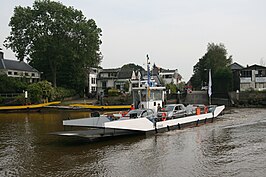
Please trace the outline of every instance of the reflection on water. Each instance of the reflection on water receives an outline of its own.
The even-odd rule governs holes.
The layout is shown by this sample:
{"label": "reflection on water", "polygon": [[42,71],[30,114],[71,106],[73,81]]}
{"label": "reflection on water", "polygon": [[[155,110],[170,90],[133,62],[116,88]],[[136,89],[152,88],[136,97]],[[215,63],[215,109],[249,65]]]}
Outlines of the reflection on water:
{"label": "reflection on water", "polygon": [[90,114],[86,112],[63,112],[0,114],[0,176],[131,176],[240,176],[263,176],[266,172],[265,163],[266,165],[266,117],[266,110],[262,109],[236,109],[231,111],[232,113],[221,116],[219,120],[209,124],[198,127],[172,131],[151,136],[134,136],[96,142],[90,142],[83,139],[60,137],[50,135],[47,133],[63,130],[62,120],[69,117],[73,118],[86,117]]}

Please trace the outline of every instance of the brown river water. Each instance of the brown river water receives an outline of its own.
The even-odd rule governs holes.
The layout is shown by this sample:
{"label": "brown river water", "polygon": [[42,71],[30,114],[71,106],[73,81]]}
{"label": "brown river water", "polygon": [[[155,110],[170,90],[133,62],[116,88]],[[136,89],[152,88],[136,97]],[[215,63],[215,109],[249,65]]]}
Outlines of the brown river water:
{"label": "brown river water", "polygon": [[243,109],[233,109],[220,117],[212,123],[196,127],[162,133],[151,136],[135,136],[112,139],[102,141],[92,142],[75,138],[61,137],[49,134],[50,132],[61,131],[64,129],[62,125],[62,120],[68,117],[74,118],[85,117],[90,114],[86,112],[70,112],[66,111],[39,113],[0,113],[0,176],[89,176],[142,177],[146,176],[150,177],[154,176],[185,177],[191,176],[202,177],[208,176],[215,177],[225,176],[254,177],[264,177],[266,173],[266,109],[248,108]]}

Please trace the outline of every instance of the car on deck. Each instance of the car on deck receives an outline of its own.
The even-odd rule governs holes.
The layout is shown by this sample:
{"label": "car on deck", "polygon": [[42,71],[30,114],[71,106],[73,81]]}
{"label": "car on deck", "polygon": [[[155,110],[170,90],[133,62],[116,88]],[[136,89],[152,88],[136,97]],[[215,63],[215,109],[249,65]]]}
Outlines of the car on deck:
{"label": "car on deck", "polygon": [[135,109],[130,111],[120,119],[126,119],[130,118],[130,119],[134,118],[138,118],[147,117],[154,115],[154,111],[151,109]]}
{"label": "car on deck", "polygon": [[185,117],[187,113],[186,108],[183,104],[169,104],[164,107],[166,108],[162,108],[162,110],[161,111],[157,113],[157,117],[160,118],[162,118],[166,113],[166,118],[168,119],[172,119],[181,117]]}

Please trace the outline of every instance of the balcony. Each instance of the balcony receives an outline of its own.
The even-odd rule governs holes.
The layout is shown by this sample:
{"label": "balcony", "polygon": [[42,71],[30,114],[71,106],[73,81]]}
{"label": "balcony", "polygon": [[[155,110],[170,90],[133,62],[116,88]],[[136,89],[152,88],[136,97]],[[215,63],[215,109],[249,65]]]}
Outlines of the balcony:
{"label": "balcony", "polygon": [[[252,82],[251,77],[240,77],[240,83],[248,83]],[[266,77],[256,77],[255,80],[256,83],[266,83]]]}
{"label": "balcony", "polygon": [[240,77],[240,83],[250,83],[251,81],[251,77]]}

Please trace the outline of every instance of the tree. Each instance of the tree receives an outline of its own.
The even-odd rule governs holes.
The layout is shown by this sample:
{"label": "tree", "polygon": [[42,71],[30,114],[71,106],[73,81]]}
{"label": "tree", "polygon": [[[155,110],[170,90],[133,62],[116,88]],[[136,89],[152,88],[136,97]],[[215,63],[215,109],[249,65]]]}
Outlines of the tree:
{"label": "tree", "polygon": [[[99,48],[101,42],[100,38],[101,34],[101,29],[97,27],[95,21],[91,19],[87,20],[84,16],[81,11],[77,10],[72,7],[67,7],[60,3],[47,0],[39,1],[35,0],[32,7],[23,7],[19,6],[14,8],[14,14],[10,21],[9,25],[11,28],[10,36],[7,37],[4,44],[7,48],[11,48],[16,54],[19,60],[29,59],[31,65],[43,72],[46,79],[52,82],[55,87],[57,84],[57,78],[59,78],[59,84],[74,87],[82,87],[85,79],[81,78],[77,79],[77,77],[84,77],[85,72],[85,68],[92,66],[96,66],[101,62],[102,58]],[[74,80],[80,83],[70,83]]]}
{"label": "tree", "polygon": [[170,90],[170,94],[171,93],[174,94],[172,93],[177,93],[177,86],[175,84],[171,83],[167,84],[166,85],[166,90]]}
{"label": "tree", "polygon": [[227,50],[226,50],[224,45],[223,44],[219,44],[209,43],[207,47],[207,53],[201,58],[199,60],[196,64],[193,69],[193,76],[191,77],[191,81],[193,88],[200,89],[202,86],[207,85],[208,81],[208,69],[211,69],[212,72],[213,90],[220,91],[227,91],[231,89],[232,75],[229,66],[232,62],[232,56],[227,57]]}
{"label": "tree", "polygon": [[26,89],[27,85],[26,81],[23,80],[23,78],[16,78],[8,77],[8,76],[4,74],[0,74],[0,93],[21,93]]}
{"label": "tree", "polygon": [[134,63],[128,63],[130,64],[126,64],[122,66],[121,70],[125,71],[123,70],[130,71],[136,71],[145,72],[145,69],[142,67],[138,65],[132,64]]}

